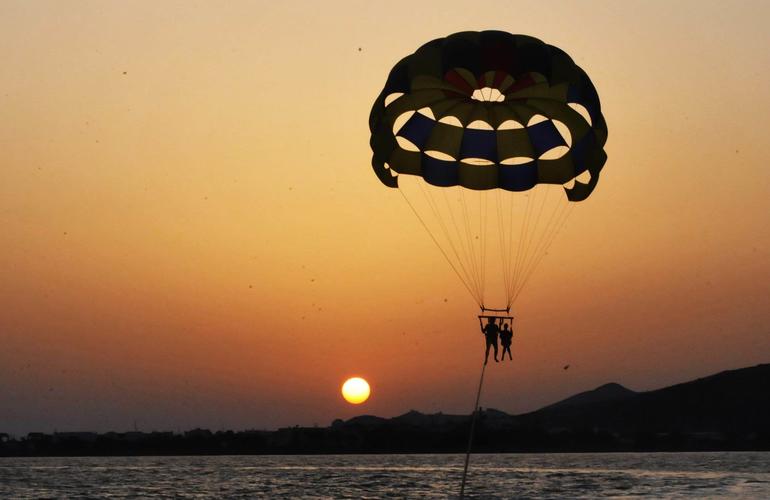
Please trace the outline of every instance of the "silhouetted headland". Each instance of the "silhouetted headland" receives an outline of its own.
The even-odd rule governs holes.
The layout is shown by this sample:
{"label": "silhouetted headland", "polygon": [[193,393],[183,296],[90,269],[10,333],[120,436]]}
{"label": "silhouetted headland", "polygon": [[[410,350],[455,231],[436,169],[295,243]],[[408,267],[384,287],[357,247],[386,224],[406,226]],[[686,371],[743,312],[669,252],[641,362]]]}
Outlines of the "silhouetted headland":
{"label": "silhouetted headland", "polygon": [[[649,392],[634,392],[618,384],[606,384],[594,390],[581,393],[533,412],[515,416],[493,409],[485,409],[477,422],[473,452],[592,452],[644,451],[770,450],[770,363],[757,366],[734,370]],[[330,427],[292,427],[269,431],[212,431],[197,429],[183,433],[161,432],[90,433],[84,432],[30,433],[19,440],[0,432],[0,456],[101,455],[274,454],[371,453],[456,453],[465,451],[470,420],[468,415],[427,414],[412,411],[390,419],[366,415],[333,422]]]}

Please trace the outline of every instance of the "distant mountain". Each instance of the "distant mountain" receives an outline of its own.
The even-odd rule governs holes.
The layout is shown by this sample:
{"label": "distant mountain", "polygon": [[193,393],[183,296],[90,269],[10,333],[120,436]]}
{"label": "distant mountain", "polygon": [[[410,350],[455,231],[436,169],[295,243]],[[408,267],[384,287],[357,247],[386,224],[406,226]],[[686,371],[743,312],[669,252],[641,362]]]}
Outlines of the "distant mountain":
{"label": "distant mountain", "polygon": [[[707,377],[649,392],[635,392],[616,383],[605,384],[593,390],[580,393],[530,413],[515,416],[493,409],[487,409],[481,414],[477,428],[477,449],[487,451],[579,451],[738,449],[770,449],[770,363],[747,368],[726,371]],[[373,435],[386,434],[390,437],[387,443],[388,450],[398,442],[397,436],[405,432],[412,437],[398,449],[416,451],[429,442],[438,442],[445,447],[457,449],[464,440],[469,420],[467,415],[424,414],[412,411],[398,417],[377,420],[378,429]],[[357,426],[360,416],[341,424],[340,430]]]}
{"label": "distant mountain", "polygon": [[[753,367],[722,372],[715,375],[653,391],[635,392],[616,383],[609,383],[592,390],[580,393],[532,412],[515,416],[493,409],[483,411],[478,421],[475,449],[483,451],[592,451],[733,449],[770,449],[770,363]],[[413,410],[405,414],[388,419],[366,416],[337,422],[334,427],[339,433],[357,433],[361,448],[383,451],[459,451],[467,438],[469,419],[468,415],[424,414]]]}
{"label": "distant mountain", "polygon": [[603,386],[595,390],[580,394],[528,414],[519,416],[519,420],[526,425],[550,429],[560,428],[569,429],[601,428],[614,433],[646,432],[657,433],[741,433],[767,431],[770,427],[770,363],[758,366],[722,372],[711,376],[653,391],[636,393],[616,384]]}
{"label": "distant mountain", "polygon": [[[345,423],[348,425],[358,425],[366,427],[373,427],[386,424],[388,420],[386,418],[369,415],[360,415],[362,416],[357,416],[350,419]],[[340,421],[336,421],[339,425],[344,423]]]}
{"label": "distant mountain", "polygon": [[[477,452],[536,452],[742,450],[770,450],[770,363],[722,373],[649,392],[635,392],[615,383],[603,385],[529,413],[514,416],[498,410],[486,409],[478,417],[473,449]],[[52,435],[32,433],[18,441],[0,432],[0,456],[81,455],[144,455],[314,453],[456,453],[466,450],[470,422],[470,415],[424,414],[413,410],[399,416],[388,418],[366,415],[335,421],[327,428],[290,427],[272,431],[212,432],[200,428],[186,433],[56,433]]]}
{"label": "distant mountain", "polygon": [[621,401],[629,399],[638,394],[636,392],[626,388],[619,384],[615,383],[608,383],[593,390],[580,393],[548,406],[540,410],[562,408],[573,406],[582,406],[590,404],[611,401]]}

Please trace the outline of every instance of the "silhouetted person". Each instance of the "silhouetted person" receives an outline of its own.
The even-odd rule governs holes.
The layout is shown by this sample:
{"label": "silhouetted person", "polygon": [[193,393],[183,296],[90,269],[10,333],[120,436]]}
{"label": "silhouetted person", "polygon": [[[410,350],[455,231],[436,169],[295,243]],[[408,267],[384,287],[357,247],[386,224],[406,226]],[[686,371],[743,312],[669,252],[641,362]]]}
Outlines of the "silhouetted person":
{"label": "silhouetted person", "polygon": [[500,341],[503,348],[501,359],[502,360],[507,352],[511,361],[512,361],[512,356],[510,348],[511,346],[513,333],[509,327],[508,323],[504,323],[502,331],[500,331]]}
{"label": "silhouetted person", "polygon": [[486,342],[485,361],[487,364],[490,347],[494,347],[494,359],[496,363],[498,360],[497,356],[498,352],[498,340],[499,328],[494,317],[490,317],[487,324],[484,326],[479,318],[482,333],[485,335]]}

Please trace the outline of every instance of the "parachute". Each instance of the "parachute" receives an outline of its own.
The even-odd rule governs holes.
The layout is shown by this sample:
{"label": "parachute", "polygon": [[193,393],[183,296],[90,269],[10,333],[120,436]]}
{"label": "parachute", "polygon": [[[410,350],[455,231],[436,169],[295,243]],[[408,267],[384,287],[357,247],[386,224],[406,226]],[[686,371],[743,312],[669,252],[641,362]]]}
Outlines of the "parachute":
{"label": "parachute", "polygon": [[[586,73],[562,50],[531,37],[498,31],[461,32],[425,44],[394,66],[370,113],[372,164],[375,173],[385,186],[398,189],[481,310],[479,318],[507,314],[568,217],[575,203],[586,199],[593,192],[607,158],[604,149],[608,133],[597,93]],[[460,490],[462,499],[486,365],[485,359],[476,396]]]}
{"label": "parachute", "polygon": [[587,75],[566,53],[535,38],[498,31],[461,32],[428,42],[394,66],[370,113],[372,164],[375,174],[387,187],[398,188],[481,310],[509,310],[577,202],[586,199],[594,190],[607,157],[603,149],[607,136],[607,126],[601,112],[598,94]]}

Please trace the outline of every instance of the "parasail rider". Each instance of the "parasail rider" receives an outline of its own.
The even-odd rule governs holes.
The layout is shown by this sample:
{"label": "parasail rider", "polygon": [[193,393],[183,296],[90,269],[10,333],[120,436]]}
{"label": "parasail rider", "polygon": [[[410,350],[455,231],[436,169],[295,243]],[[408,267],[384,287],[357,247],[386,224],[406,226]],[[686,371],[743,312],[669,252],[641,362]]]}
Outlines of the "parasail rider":
{"label": "parasail rider", "polygon": [[510,348],[511,346],[513,333],[511,329],[509,329],[509,324],[504,322],[503,329],[499,334],[501,344],[503,348],[503,351],[501,356],[501,360],[503,360],[506,353],[507,352],[511,361],[512,361],[512,356]]}
{"label": "parasail rider", "polygon": [[487,324],[483,325],[480,317],[479,319],[482,333],[485,335],[486,342],[485,361],[487,364],[490,347],[494,347],[494,359],[496,363],[498,360],[497,356],[498,352],[498,340],[499,328],[494,317],[490,317]]}

